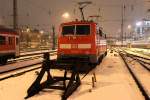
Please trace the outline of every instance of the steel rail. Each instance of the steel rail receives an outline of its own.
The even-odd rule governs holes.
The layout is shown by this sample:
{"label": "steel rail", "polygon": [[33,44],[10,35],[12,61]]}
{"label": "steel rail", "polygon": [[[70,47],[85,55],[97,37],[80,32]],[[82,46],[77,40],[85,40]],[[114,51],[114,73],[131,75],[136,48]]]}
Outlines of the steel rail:
{"label": "steel rail", "polygon": [[[23,61],[34,60],[34,59],[38,59],[38,58],[42,57],[45,52],[39,53],[38,54],[36,53],[36,54],[31,54],[29,55],[27,54],[27,55],[24,55],[24,57],[26,56],[27,58],[21,58],[21,59],[13,59],[12,61],[8,61],[8,63],[4,65],[9,65],[17,62],[16,61],[24,62]],[[52,53],[50,54],[51,56],[54,55],[56,53],[56,51],[53,51],[48,53]],[[34,57],[30,57],[30,56],[34,56]],[[0,65],[0,67],[3,67]],[[23,56],[22,56],[23,57]],[[28,56],[29,56],[29,57]]]}
{"label": "steel rail", "polygon": [[150,71],[150,68],[145,65],[146,64],[150,64],[143,61],[130,56],[132,58],[138,62],[139,62],[139,64],[147,70]]}
{"label": "steel rail", "polygon": [[150,98],[144,87],[140,81],[132,70],[129,66],[125,58],[125,54],[124,56],[123,54],[119,53],[125,64],[131,75],[135,81],[138,87],[142,93],[145,99],[146,100],[150,100]]}
{"label": "steel rail", "polygon": [[[144,61],[139,59],[138,58],[141,58],[145,60],[150,60],[150,59],[139,56],[129,53],[123,50],[122,54],[123,53],[127,54],[126,55],[139,62],[139,64],[147,70],[150,71],[150,68],[149,67],[144,64],[146,64],[150,65],[150,63]],[[137,58],[135,58],[136,56]]]}

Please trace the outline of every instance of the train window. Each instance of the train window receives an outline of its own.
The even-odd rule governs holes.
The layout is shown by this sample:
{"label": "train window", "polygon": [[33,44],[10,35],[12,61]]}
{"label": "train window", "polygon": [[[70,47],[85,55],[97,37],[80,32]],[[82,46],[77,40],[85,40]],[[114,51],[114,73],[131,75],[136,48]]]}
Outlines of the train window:
{"label": "train window", "polygon": [[73,26],[63,26],[62,30],[62,34],[65,35],[74,35],[75,25],[71,25]]}
{"label": "train window", "polygon": [[16,45],[20,44],[19,43],[19,39],[17,37],[16,39]]}
{"label": "train window", "polygon": [[8,38],[9,44],[10,45],[14,44],[13,43],[13,38],[11,37]]}
{"label": "train window", "polygon": [[79,35],[86,35],[90,34],[90,25],[77,25],[76,28],[76,34]]}
{"label": "train window", "polygon": [[0,36],[0,45],[5,45],[6,37],[2,36]]}

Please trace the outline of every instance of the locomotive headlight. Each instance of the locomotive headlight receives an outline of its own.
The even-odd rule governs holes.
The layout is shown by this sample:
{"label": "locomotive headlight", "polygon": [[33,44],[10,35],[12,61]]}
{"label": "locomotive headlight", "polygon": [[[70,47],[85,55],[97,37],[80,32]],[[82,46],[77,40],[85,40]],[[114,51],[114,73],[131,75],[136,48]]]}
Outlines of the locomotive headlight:
{"label": "locomotive headlight", "polygon": [[91,44],[78,44],[78,48],[81,49],[90,49],[91,48]]}

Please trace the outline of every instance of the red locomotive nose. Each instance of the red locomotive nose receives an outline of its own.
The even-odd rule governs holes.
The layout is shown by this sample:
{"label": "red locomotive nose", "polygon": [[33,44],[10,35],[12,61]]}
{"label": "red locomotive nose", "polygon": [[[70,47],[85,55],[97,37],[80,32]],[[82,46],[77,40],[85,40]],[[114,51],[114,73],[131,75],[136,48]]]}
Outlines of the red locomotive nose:
{"label": "red locomotive nose", "polygon": [[100,32],[96,25],[98,25],[97,24],[93,22],[80,21],[76,22],[77,21],[73,22],[63,23],[60,28],[61,30],[59,34],[58,43],[58,50],[57,55],[58,59],[73,58],[88,58],[89,62],[94,63],[96,63],[98,60],[99,56],[106,52],[106,43],[105,43],[102,41],[106,39],[101,34],[96,32]]}

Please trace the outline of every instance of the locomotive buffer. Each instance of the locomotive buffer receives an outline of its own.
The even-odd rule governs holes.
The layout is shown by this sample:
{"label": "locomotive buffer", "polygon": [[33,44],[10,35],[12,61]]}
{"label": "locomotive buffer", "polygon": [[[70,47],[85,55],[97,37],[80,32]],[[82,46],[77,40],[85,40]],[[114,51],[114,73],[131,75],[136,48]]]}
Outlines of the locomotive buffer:
{"label": "locomotive buffer", "polygon": [[[41,91],[46,88],[53,89],[57,89],[62,90],[64,91],[62,96],[62,100],[67,100],[68,97],[79,87],[81,83],[79,75],[79,70],[77,70],[81,67],[80,66],[79,64],[74,62],[73,64],[73,62],[69,64],[63,63],[61,63],[55,60],[50,60],[49,57],[49,53],[45,53],[44,56],[44,60],[42,66],[42,68],[38,76],[31,86],[29,88],[27,91],[27,95],[28,94],[25,98],[25,99],[30,97],[33,96]],[[64,72],[64,76],[62,77],[55,77],[51,75],[50,70],[53,69],[61,69],[65,70]],[[47,80],[42,83],[40,83],[45,73],[47,73]],[[67,73],[70,69],[72,71],[71,76],[72,77],[67,77]],[[61,83],[61,85],[57,84],[57,85],[55,84],[60,82],[63,82],[63,86]],[[69,81],[67,85],[66,80],[70,80]]]}

